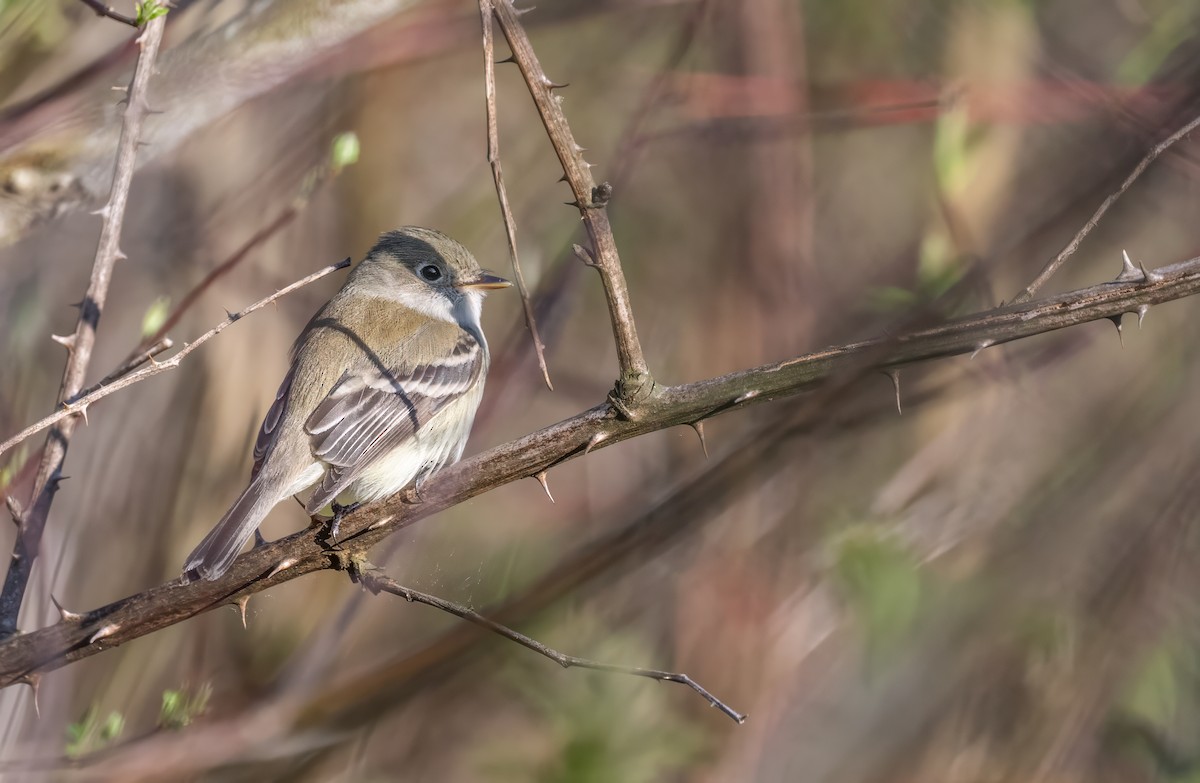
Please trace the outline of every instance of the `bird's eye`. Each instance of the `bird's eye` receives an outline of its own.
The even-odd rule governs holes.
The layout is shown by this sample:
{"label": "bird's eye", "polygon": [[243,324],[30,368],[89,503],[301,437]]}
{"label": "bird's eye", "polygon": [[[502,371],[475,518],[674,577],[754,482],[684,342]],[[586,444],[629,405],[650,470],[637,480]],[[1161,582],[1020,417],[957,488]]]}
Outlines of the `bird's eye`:
{"label": "bird's eye", "polygon": [[422,267],[419,271],[420,275],[426,280],[430,282],[434,282],[438,280],[442,277],[442,271],[435,265],[430,264]]}

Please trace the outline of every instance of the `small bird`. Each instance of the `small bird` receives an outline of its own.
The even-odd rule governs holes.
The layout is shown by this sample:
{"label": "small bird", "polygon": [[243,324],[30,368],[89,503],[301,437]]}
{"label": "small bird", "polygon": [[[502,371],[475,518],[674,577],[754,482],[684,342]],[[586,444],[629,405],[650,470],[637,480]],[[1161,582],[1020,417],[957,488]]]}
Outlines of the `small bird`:
{"label": "small bird", "polygon": [[351,273],[340,291],[311,319],[293,346],[290,367],[262,424],[255,447],[250,484],[187,559],[182,580],[215,579],[224,574],[272,508],[281,501],[316,486],[304,507],[311,516],[346,494],[355,502],[370,502],[396,493],[461,458],[483,391],[490,356],[479,318],[486,290],[508,287],[509,281],[483,271],[468,249],[438,231],[416,227],[405,227],[385,234]]}

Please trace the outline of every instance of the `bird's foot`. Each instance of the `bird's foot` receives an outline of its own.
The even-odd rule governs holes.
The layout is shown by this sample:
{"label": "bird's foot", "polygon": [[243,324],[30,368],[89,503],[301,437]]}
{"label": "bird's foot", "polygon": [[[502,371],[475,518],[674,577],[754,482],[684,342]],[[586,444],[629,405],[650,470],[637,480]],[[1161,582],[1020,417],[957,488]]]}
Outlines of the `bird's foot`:
{"label": "bird's foot", "polygon": [[331,505],[332,515],[327,522],[326,530],[324,538],[332,542],[336,542],[339,536],[341,519],[346,515],[361,507],[362,503],[357,502],[346,505],[342,505],[334,501]]}

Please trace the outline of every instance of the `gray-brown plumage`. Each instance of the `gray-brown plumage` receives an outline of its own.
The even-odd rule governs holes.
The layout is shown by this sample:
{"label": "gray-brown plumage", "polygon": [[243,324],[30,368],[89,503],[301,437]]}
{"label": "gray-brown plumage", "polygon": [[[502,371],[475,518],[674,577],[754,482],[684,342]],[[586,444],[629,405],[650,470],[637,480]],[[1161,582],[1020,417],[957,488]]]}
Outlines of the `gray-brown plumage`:
{"label": "gray-brown plumage", "polygon": [[386,497],[461,457],[482,394],[489,356],[479,319],[484,290],[507,286],[508,282],[482,271],[470,252],[440,232],[408,226],[384,235],[337,293],[309,322],[293,347],[292,364],[262,424],[254,452],[255,461],[249,486],[188,558],[183,578],[215,579],[225,572],[270,510],[281,500],[314,487],[305,509],[312,515],[344,494],[363,503]]}

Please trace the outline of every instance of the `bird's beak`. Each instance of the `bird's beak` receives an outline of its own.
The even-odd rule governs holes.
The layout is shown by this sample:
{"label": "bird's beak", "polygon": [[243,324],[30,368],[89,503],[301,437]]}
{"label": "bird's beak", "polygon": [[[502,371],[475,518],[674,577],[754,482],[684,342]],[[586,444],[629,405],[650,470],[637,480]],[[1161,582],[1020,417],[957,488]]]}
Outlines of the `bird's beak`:
{"label": "bird's beak", "polygon": [[457,287],[461,289],[466,289],[489,290],[510,287],[513,283],[503,278],[487,273],[482,272],[474,278],[463,280],[458,283]]}

